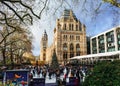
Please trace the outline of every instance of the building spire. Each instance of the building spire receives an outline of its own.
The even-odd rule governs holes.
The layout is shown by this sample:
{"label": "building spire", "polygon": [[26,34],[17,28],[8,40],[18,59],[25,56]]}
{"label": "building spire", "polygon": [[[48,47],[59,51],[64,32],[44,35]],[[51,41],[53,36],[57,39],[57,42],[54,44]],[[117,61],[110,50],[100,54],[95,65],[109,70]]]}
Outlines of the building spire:
{"label": "building spire", "polygon": [[46,28],[44,31],[44,34],[46,34]]}
{"label": "building spire", "polygon": [[44,37],[48,36],[47,35],[46,30],[44,30]]}
{"label": "building spire", "polygon": [[46,31],[45,29],[42,37],[42,40],[48,40],[48,36],[46,32]]}

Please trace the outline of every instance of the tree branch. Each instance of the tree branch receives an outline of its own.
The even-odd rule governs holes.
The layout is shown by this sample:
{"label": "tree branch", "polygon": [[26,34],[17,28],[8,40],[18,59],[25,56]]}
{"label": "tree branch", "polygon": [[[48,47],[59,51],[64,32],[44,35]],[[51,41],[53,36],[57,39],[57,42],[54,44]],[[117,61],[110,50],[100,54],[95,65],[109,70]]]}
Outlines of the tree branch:
{"label": "tree branch", "polygon": [[12,28],[14,28],[14,30],[6,35],[4,37],[0,42],[0,45],[7,37],[8,36],[16,31],[16,27],[13,26],[8,23],[6,15],[4,12],[0,11],[1,14],[4,15],[6,25]]}
{"label": "tree branch", "polygon": [[30,19],[31,24],[33,24],[33,20],[32,16],[28,13],[22,16],[24,17],[21,18],[24,18],[28,16],[31,20]]}
{"label": "tree branch", "polygon": [[46,0],[44,5],[42,9],[39,14],[40,17],[47,4],[48,0]]}
{"label": "tree branch", "polygon": [[0,1],[1,2],[7,6],[8,8],[9,6],[9,9],[13,11],[21,21],[24,21],[24,17],[28,16],[30,16],[28,17],[32,20],[30,21],[32,25],[33,19],[32,17],[29,13],[25,12],[28,14],[23,15],[23,17],[22,17],[11,7],[6,3],[5,2],[5,1],[10,3],[18,3],[29,10],[30,10],[30,11],[33,15],[39,19],[41,19],[39,18],[41,17],[34,13],[34,11],[32,9],[32,8],[25,4],[20,0],[4,0],[4,1]]}
{"label": "tree branch", "polygon": [[2,3],[7,6],[10,10],[12,10],[21,21],[23,21],[22,17],[13,9],[15,8],[13,8],[9,5],[3,1],[0,3]]}
{"label": "tree branch", "polygon": [[55,14],[58,9],[62,6],[64,0],[62,0],[60,5],[56,8],[53,14]]}
{"label": "tree branch", "polygon": [[41,18],[33,12],[32,8],[28,6],[25,4],[20,0],[19,3],[24,7],[29,9],[33,15],[37,17],[39,19]]}

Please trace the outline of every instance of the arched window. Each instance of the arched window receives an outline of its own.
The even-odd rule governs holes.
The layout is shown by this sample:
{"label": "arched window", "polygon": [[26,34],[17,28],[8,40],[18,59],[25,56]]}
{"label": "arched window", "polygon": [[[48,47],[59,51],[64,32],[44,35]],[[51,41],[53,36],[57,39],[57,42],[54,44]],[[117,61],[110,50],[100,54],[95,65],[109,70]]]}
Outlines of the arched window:
{"label": "arched window", "polygon": [[80,24],[79,27],[79,31],[82,31],[81,26]]}
{"label": "arched window", "polygon": [[67,52],[64,52],[63,55],[63,60],[67,60]]}
{"label": "arched window", "polygon": [[74,47],[72,43],[70,45],[70,58],[73,57],[74,57]]}
{"label": "arched window", "polygon": [[74,36],[72,36],[72,40],[74,40]]}
{"label": "arched window", "polygon": [[74,40],[74,36],[72,35],[70,35],[70,41],[73,41]]}
{"label": "arched window", "polygon": [[74,29],[74,25],[72,23],[72,32]]}
{"label": "arched window", "polygon": [[76,44],[76,56],[80,56],[80,45],[78,44]]}
{"label": "arched window", "polygon": [[63,35],[63,40],[66,41],[67,41],[67,35]]}
{"label": "arched window", "polygon": [[67,43],[64,43],[63,46],[63,50],[66,51],[67,51]]}
{"label": "arched window", "polygon": [[80,41],[80,36],[76,36],[76,41]]}
{"label": "arched window", "polygon": [[65,39],[67,42],[67,35],[65,35]]}
{"label": "arched window", "polygon": [[65,35],[63,35],[63,40],[65,40]]}
{"label": "arched window", "polygon": [[64,30],[66,30],[66,24],[64,24]]}
{"label": "arched window", "polygon": [[71,24],[69,24],[69,30],[71,30]]}
{"label": "arched window", "polygon": [[76,51],[80,51],[80,45],[78,44],[76,44]]}
{"label": "arched window", "polygon": [[70,36],[70,42],[72,39],[71,34]]}
{"label": "arched window", "polygon": [[76,31],[78,31],[78,25],[76,25]]}
{"label": "arched window", "polygon": [[70,45],[70,51],[74,51],[74,47],[72,43]]}

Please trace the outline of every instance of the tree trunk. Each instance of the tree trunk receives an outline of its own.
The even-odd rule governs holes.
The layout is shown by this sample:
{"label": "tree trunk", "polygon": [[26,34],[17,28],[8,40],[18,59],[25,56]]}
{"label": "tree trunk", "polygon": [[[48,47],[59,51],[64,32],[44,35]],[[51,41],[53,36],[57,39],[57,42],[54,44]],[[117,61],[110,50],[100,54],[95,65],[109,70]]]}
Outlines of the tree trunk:
{"label": "tree trunk", "polygon": [[12,51],[10,56],[11,62],[12,67],[14,63],[13,60],[13,55]]}
{"label": "tree trunk", "polygon": [[3,60],[3,64],[6,65],[6,58],[5,53],[5,49],[2,50]]}
{"label": "tree trunk", "polygon": [[2,50],[3,60],[3,64],[6,65],[6,40],[4,40],[3,49]]}
{"label": "tree trunk", "polygon": [[22,62],[22,55],[19,56],[20,62],[21,64]]}
{"label": "tree trunk", "polygon": [[12,48],[12,44],[11,43],[10,51],[10,55],[11,65],[13,69],[14,67],[13,56]]}

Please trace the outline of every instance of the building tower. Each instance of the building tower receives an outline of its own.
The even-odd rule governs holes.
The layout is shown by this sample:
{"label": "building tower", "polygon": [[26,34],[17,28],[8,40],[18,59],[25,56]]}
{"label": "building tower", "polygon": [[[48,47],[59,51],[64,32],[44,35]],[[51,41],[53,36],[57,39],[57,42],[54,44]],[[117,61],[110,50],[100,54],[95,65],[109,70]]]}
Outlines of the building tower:
{"label": "building tower", "polygon": [[84,24],[83,24],[77,19],[72,10],[64,10],[62,17],[59,19],[57,19],[56,24],[56,26],[54,30],[54,47],[56,51],[57,56],[60,63],[62,62],[66,63],[64,62],[67,62],[68,59],[73,57],[75,56],[86,55],[87,53],[86,35],[86,28]]}
{"label": "building tower", "polygon": [[41,39],[41,45],[40,58],[41,61],[46,61],[46,50],[48,46],[48,36],[46,32],[46,30],[45,30],[43,35]]}

